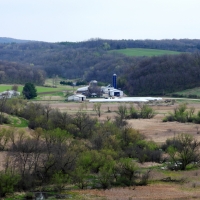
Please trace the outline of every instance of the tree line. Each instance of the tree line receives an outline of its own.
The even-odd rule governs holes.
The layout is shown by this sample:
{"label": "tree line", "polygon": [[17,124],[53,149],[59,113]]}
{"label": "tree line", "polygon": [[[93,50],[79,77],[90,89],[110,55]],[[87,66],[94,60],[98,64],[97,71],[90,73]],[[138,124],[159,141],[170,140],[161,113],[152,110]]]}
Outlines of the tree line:
{"label": "tree line", "polygon": [[169,40],[171,39],[156,40],[152,40],[148,39],[144,40],[136,40],[128,39],[130,40],[125,39],[119,40],[104,39],[98,38],[93,38],[86,41],[74,43],[66,42],[62,42],[58,44],[60,44],[65,45],[69,47],[82,48],[101,48],[105,50],[123,49],[130,48],[142,48],[157,49],[168,50],[184,52],[192,52],[199,51],[200,49],[200,40],[198,39],[190,40],[192,39],[175,39]]}

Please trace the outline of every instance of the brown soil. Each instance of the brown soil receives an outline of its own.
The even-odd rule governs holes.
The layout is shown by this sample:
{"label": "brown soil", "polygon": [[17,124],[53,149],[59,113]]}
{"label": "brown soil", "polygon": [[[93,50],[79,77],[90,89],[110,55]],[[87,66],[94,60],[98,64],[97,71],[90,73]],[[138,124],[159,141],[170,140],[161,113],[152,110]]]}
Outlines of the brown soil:
{"label": "brown soil", "polygon": [[178,200],[185,199],[183,200],[196,199],[200,199],[200,192],[199,190],[193,191],[185,190],[179,186],[178,186],[174,184],[167,185],[169,184],[153,184],[155,185],[141,186],[134,187],[118,188],[114,188],[107,190],[90,190],[78,191],[79,194],[83,194],[88,197],[85,199],[100,199],[100,198],[97,197],[105,197],[101,199],[103,199],[112,200],[155,200],[153,199],[160,200]]}

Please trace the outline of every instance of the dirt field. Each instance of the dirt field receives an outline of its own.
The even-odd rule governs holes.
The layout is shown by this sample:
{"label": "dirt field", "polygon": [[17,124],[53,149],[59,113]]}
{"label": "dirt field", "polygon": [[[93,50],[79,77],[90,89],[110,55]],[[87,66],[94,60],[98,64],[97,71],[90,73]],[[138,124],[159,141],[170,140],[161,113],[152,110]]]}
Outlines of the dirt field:
{"label": "dirt field", "polygon": [[90,190],[78,191],[79,194],[84,194],[86,198],[84,199],[88,199],[117,200],[168,200],[185,200],[196,199],[200,199],[200,192],[197,190],[190,191],[186,189],[186,190],[174,184],[168,185],[170,184],[154,184],[156,185],[140,186],[139,186],[135,188],[115,188],[108,190]]}

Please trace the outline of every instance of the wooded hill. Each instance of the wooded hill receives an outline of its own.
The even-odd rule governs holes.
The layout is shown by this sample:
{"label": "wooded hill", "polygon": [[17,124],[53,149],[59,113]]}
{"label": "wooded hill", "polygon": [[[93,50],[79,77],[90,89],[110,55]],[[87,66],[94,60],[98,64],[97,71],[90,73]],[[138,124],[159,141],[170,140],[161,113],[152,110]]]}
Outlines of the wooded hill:
{"label": "wooded hill", "polygon": [[45,77],[45,72],[42,70],[35,68],[32,66],[19,63],[10,62],[6,61],[0,61],[0,84],[10,83],[13,84],[24,84],[31,81],[33,83],[37,85],[43,85],[45,81],[46,75]]}
{"label": "wooded hill", "polygon": [[[198,51],[200,50],[200,40],[190,40],[186,39],[180,40],[112,40],[92,39],[88,41],[74,43],[72,42],[51,43],[39,42],[15,43],[4,43],[0,44],[0,60],[6,61],[1,68],[1,73],[5,71],[10,62],[20,63],[20,65],[26,66],[43,74],[45,73],[47,77],[51,77],[55,75],[68,79],[80,78],[89,81],[95,79],[102,82],[108,83],[112,83],[112,74],[115,73],[118,75],[118,86],[132,95],[158,95],[190,88],[200,86],[199,78],[200,58]],[[143,48],[169,50],[184,52],[182,55],[172,55],[156,56],[149,58],[144,56],[142,57],[128,57],[124,55],[113,53],[109,53],[109,50],[118,49],[123,49],[126,48]],[[4,78],[1,82],[9,82],[9,80]],[[19,82],[20,78],[18,79],[13,79]],[[37,84],[42,84],[42,82],[37,82]],[[31,70],[25,70],[29,72]]]}

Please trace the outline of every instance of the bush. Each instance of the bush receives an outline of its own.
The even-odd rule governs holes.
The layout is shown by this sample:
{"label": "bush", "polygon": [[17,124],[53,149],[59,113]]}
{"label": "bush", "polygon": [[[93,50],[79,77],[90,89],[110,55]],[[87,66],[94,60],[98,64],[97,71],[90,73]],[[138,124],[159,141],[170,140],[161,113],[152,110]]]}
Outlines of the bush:
{"label": "bush", "polygon": [[171,113],[163,119],[163,122],[172,121],[177,121],[183,123],[187,122],[191,122],[198,123],[199,121],[200,115],[200,111],[197,115],[197,116],[194,115],[194,111],[195,111],[194,107],[192,107],[188,109],[186,104],[184,103],[185,104],[180,104],[179,106],[174,109],[174,113],[173,114]]}
{"label": "bush", "polygon": [[132,104],[129,109],[129,114],[130,112],[129,118],[134,119],[140,118],[139,117],[138,112]]}
{"label": "bush", "polygon": [[155,114],[154,110],[150,107],[147,105],[145,104],[141,106],[140,109],[141,109],[140,112],[140,118],[147,119],[153,118],[155,115]]}
{"label": "bush", "polygon": [[13,193],[14,191],[15,186],[16,186],[20,179],[21,178],[17,175],[13,174],[9,171],[5,171],[7,172],[0,172],[0,197],[4,197],[7,193]]}

